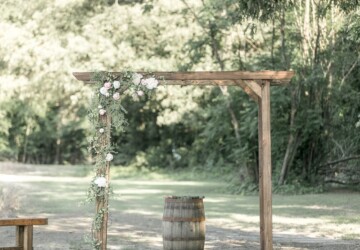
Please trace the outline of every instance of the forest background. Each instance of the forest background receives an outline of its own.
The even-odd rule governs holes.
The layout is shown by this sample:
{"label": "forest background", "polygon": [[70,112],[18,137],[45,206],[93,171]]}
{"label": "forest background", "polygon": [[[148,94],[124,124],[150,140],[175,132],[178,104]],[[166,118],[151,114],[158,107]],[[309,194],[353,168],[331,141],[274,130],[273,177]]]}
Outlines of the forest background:
{"label": "forest background", "polygon": [[[88,153],[89,124],[86,117],[91,93],[91,88],[75,80],[71,73],[75,71],[92,71],[96,70],[119,71],[125,70],[148,71],[294,70],[296,74],[288,87],[271,87],[273,184],[275,192],[320,192],[330,185],[338,185],[360,189],[360,10],[358,1],[327,0],[281,1],[213,0],[52,0],[2,0],[0,7],[0,160],[37,164],[88,164],[92,161]],[[257,105],[238,87],[168,87],[160,87],[152,97],[135,102],[131,99],[124,99],[129,125],[125,132],[113,132],[117,153],[114,160],[116,166],[132,166],[137,169],[162,170],[184,169],[194,172],[204,172],[228,179],[233,192],[240,193],[256,192],[258,180]]]}

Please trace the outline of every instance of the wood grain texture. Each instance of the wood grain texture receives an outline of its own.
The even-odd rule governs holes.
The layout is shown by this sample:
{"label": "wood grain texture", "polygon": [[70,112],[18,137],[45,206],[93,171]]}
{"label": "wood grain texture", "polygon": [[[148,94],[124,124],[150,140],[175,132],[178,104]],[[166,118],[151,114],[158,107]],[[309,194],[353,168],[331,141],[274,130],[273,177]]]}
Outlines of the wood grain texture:
{"label": "wood grain texture", "polygon": [[[178,85],[190,85],[189,82],[186,81],[195,81],[191,85],[192,85],[199,81],[199,85],[215,85],[210,81],[224,81],[223,84],[226,85],[233,85],[233,82],[230,80],[268,80],[274,85],[284,85],[288,84],[295,73],[292,71],[258,71],[254,72],[246,71],[199,71],[197,72],[152,72],[151,75],[154,75],[158,79],[162,80],[166,80],[161,82],[161,84],[166,85],[173,85],[170,81],[178,81]],[[77,80],[89,83],[93,72],[73,72],[73,74]],[[150,74],[147,72],[137,72],[146,75]],[[110,72],[115,74],[119,74],[122,72]]]}
{"label": "wood grain texture", "polygon": [[24,226],[16,226],[16,246],[19,247],[23,247],[24,243]]}
{"label": "wood grain texture", "polygon": [[9,218],[5,219],[0,219],[0,226],[16,226],[16,246],[14,247],[0,247],[0,250],[33,250],[33,225],[47,225],[48,223],[48,219],[46,218]]}
{"label": "wood grain texture", "polygon": [[23,247],[0,247],[0,250],[23,250]]}
{"label": "wood grain texture", "polygon": [[[93,234],[95,239],[99,242],[101,242],[100,246],[100,250],[107,250],[107,237],[108,219],[108,215],[109,199],[108,195],[110,178],[110,162],[106,161],[102,167],[97,169],[97,176],[104,176],[106,179],[105,196],[100,196],[96,198],[96,213],[103,211],[103,217],[101,226],[99,230],[94,229]],[[111,139],[111,125],[112,119],[109,113],[104,114],[106,115],[99,115],[99,120],[102,127],[106,128],[107,132],[101,135],[100,139],[100,143],[103,147],[107,147],[110,143]],[[103,157],[98,155],[95,157]]]}
{"label": "wood grain texture", "polygon": [[261,98],[259,104],[259,166],[259,182],[260,216],[260,240],[261,250],[273,250],[272,237],[272,193],[271,172],[272,168],[271,163],[271,143],[270,98],[270,82],[265,80],[261,88]]}
{"label": "wood grain texture", "polygon": [[261,98],[261,89],[260,85],[256,82],[251,80],[237,80],[235,81],[244,91],[244,92],[248,94],[254,101],[258,103],[259,102],[259,98]]}
{"label": "wood grain texture", "polygon": [[0,219],[0,226],[12,226],[29,225],[47,225],[48,223],[48,219],[46,218],[8,218],[6,219]]}
{"label": "wood grain texture", "polygon": [[31,225],[27,225],[29,226],[25,226],[24,231],[24,242],[23,249],[26,250],[33,250],[33,226]]}
{"label": "wood grain texture", "polygon": [[185,199],[187,198],[179,199],[165,198],[164,212],[162,226],[163,224],[163,250],[203,250],[205,241],[205,213],[202,199]]}

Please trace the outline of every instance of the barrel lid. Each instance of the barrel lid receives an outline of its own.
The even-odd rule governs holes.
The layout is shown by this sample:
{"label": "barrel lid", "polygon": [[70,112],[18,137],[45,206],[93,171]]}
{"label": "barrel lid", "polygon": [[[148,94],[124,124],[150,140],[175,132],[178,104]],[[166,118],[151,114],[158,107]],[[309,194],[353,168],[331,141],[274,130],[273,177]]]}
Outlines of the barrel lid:
{"label": "barrel lid", "polygon": [[204,196],[165,196],[165,199],[187,199],[185,200],[192,199],[203,199],[206,197]]}

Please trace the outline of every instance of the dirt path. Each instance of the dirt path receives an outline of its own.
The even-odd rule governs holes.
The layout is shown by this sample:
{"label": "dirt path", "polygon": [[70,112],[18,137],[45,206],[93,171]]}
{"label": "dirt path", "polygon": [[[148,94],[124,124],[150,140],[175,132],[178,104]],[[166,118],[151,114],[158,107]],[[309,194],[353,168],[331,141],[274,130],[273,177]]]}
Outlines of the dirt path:
{"label": "dirt path", "polygon": [[[35,227],[34,233],[35,249],[44,250],[90,249],[90,247],[84,244],[84,236],[88,233],[92,215],[92,207],[77,205],[84,195],[89,178],[69,176],[56,176],[57,168],[49,172],[45,168],[31,166],[0,163],[0,197],[2,201],[0,205],[2,216],[36,216],[49,218],[49,225]],[[118,180],[113,182],[122,190],[120,198],[112,202],[109,230],[109,249],[162,249],[161,222],[163,196],[177,185],[187,189],[201,191],[202,185],[194,182],[181,182],[165,181],[160,184],[158,181],[140,181]],[[259,233],[257,223],[253,224],[240,223],[236,220],[222,219],[221,212],[211,206],[211,198],[209,200],[206,232],[206,249],[259,249]],[[274,249],[287,249],[296,250],[300,249],[347,250],[360,249],[360,241],[332,239],[328,237],[309,237],[308,229],[304,229],[304,234],[274,229]],[[0,246],[11,246],[15,241],[14,228],[4,227],[0,229]],[[70,175],[73,170],[66,169]]]}

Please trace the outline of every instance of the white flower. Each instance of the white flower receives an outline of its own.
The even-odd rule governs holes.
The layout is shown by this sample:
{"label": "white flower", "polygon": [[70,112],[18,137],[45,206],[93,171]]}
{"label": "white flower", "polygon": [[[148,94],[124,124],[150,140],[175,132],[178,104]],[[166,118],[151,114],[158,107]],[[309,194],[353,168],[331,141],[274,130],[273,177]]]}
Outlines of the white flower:
{"label": "white flower", "polygon": [[135,101],[139,101],[139,95],[138,97],[137,93],[133,93],[132,96],[133,100]]}
{"label": "white flower", "polygon": [[117,92],[113,94],[113,99],[115,100],[119,100],[120,98],[120,94]]}
{"label": "white flower", "polygon": [[132,76],[132,80],[134,84],[138,85],[140,83],[141,79],[143,76],[142,75],[138,73],[134,73]]}
{"label": "white flower", "polygon": [[106,112],[106,110],[104,109],[100,109],[99,112],[100,115],[104,115]]}
{"label": "white flower", "polygon": [[104,128],[100,128],[99,131],[100,133],[104,133],[105,132]]}
{"label": "white flower", "polygon": [[98,109],[102,109],[103,108],[100,104],[98,107]]}
{"label": "white flower", "polygon": [[112,86],[113,85],[109,82],[105,82],[104,85],[104,86],[106,89],[110,89]]}
{"label": "white flower", "polygon": [[107,97],[111,96],[109,95],[111,94],[107,92],[105,95]]}
{"label": "white flower", "polygon": [[120,88],[120,82],[118,81],[114,81],[113,84],[114,88],[116,89]]}
{"label": "white flower", "polygon": [[110,162],[111,161],[113,160],[113,155],[110,153],[109,152],[106,156],[106,161]]}
{"label": "white flower", "polygon": [[103,95],[107,95],[108,93],[108,89],[104,87],[101,87],[100,89],[100,93]]}
{"label": "white flower", "polygon": [[141,90],[139,90],[136,92],[138,96],[143,96],[144,94],[145,93]]}
{"label": "white flower", "polygon": [[105,177],[97,177],[94,181],[95,184],[99,187],[106,187],[106,185],[107,181]]}
{"label": "white flower", "polygon": [[142,83],[150,90],[156,88],[158,85],[158,80],[152,77],[144,80],[143,81]]}

